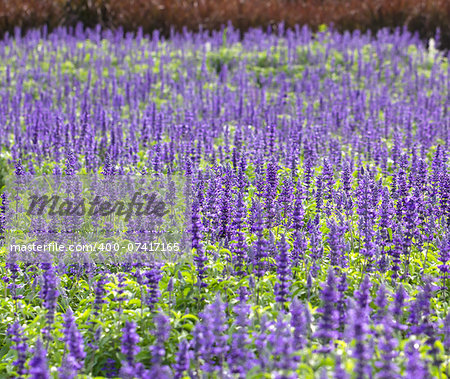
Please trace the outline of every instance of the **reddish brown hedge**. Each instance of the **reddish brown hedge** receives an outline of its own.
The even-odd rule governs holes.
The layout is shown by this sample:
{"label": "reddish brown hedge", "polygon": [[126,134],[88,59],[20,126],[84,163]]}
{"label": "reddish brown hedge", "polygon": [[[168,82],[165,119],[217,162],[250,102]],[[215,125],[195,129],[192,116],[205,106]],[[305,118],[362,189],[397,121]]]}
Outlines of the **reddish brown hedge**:
{"label": "reddish brown hedge", "polygon": [[216,29],[230,20],[235,26],[244,31],[250,27],[274,25],[284,20],[287,27],[297,24],[306,24],[315,29],[321,24],[333,24],[339,30],[377,30],[384,27],[394,27],[406,25],[409,30],[418,32],[424,39],[434,36],[437,28],[441,29],[441,47],[449,49],[450,45],[450,0],[0,0],[0,32],[13,31],[17,25],[24,29],[46,25],[51,29],[63,25],[74,25],[79,22],[89,27],[99,24],[105,27],[114,28],[121,26],[126,31],[133,31],[141,26],[146,33],[158,28],[167,34],[172,26],[179,31],[184,27],[195,31],[201,26],[205,29]]}

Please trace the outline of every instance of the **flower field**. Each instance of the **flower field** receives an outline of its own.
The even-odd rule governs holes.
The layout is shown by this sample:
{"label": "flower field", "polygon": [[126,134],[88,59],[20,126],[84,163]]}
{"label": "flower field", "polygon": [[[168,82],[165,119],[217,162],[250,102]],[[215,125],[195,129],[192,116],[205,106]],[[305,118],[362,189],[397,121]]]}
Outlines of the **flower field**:
{"label": "flower field", "polygon": [[[340,34],[324,27],[314,34],[307,27],[272,32],[253,29],[242,35],[230,26],[219,31],[173,34],[168,40],[160,36],[93,30],[32,31],[25,35],[6,36],[0,43],[0,233],[0,378],[411,378],[450,378],[450,178],[448,150],[450,133],[450,68],[447,55],[406,32],[380,30],[375,37],[357,32]],[[50,255],[32,261],[10,247],[10,223],[19,213],[20,189],[16,196],[7,182],[23,183],[31,178],[81,178],[91,175],[121,182],[145,178],[182,183],[180,188],[164,194],[185,221],[184,237],[165,248],[186,247],[173,259],[137,259],[128,251],[127,259],[99,260],[84,252],[71,264]],[[51,220],[29,217],[34,235],[51,232]],[[146,240],[140,235],[119,241],[148,252]],[[115,257],[112,244],[103,243],[101,254]],[[59,241],[60,230],[45,241]]]}

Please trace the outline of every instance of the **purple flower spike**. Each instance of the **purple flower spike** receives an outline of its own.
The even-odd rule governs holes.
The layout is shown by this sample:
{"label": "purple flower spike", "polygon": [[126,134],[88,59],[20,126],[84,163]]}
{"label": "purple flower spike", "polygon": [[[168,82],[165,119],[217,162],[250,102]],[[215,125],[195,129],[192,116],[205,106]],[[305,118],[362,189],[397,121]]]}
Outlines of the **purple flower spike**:
{"label": "purple flower spike", "polygon": [[30,362],[29,367],[29,374],[31,379],[49,379],[51,378],[47,363],[47,352],[44,347],[40,339],[39,338],[33,350],[33,356]]}

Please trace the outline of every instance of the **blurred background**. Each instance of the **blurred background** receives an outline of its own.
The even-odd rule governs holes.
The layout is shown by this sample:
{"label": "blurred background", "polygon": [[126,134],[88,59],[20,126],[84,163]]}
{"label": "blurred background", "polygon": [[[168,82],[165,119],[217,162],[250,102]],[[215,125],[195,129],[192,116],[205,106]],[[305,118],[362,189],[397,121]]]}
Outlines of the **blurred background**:
{"label": "blurred background", "polygon": [[276,28],[281,21],[287,28],[296,25],[307,25],[315,30],[322,24],[331,25],[339,31],[370,30],[375,33],[382,28],[406,28],[410,31],[417,32],[424,41],[435,38],[437,48],[449,50],[450,44],[450,0],[0,0],[0,35],[24,32],[29,29],[46,26],[49,31],[60,26],[74,27],[80,23],[85,27],[121,28],[126,32],[130,31],[134,32],[141,28],[144,33],[150,33],[156,29],[166,36],[172,31],[208,29],[219,29],[229,22],[243,32],[251,27]]}

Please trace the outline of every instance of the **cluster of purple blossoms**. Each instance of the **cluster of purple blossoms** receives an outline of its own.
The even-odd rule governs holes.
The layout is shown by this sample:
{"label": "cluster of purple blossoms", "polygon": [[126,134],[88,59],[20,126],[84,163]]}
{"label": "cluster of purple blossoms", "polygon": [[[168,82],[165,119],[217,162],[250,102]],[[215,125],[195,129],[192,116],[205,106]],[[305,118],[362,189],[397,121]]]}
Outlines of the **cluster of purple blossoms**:
{"label": "cluster of purple blossoms", "polygon": [[8,329],[8,334],[10,337],[13,344],[12,349],[16,351],[17,355],[17,359],[14,361],[15,371],[20,378],[27,374],[27,370],[25,365],[27,358],[28,345],[21,326],[17,320]]}
{"label": "cluster of purple blossoms", "polygon": [[[10,250],[1,286],[6,298],[0,308],[14,322],[7,331],[15,358],[5,355],[6,369],[20,377],[49,378],[56,367],[61,378],[117,374],[124,378],[247,377],[268,375],[281,378],[299,377],[313,366],[321,377],[348,378],[350,366],[356,378],[443,377],[449,369],[450,329],[448,275],[450,271],[450,130],[448,53],[435,51],[406,30],[345,33],[321,27],[315,34],[306,27],[289,29],[280,24],[274,32],[254,29],[242,34],[229,25],[220,31],[174,32],[168,40],[159,35],[130,34],[98,28],[31,32],[5,36],[0,43],[0,57],[5,69],[0,70],[0,153],[14,178],[15,195],[2,193],[0,209],[0,245],[6,245],[11,217],[19,214],[25,184],[34,177],[56,175],[55,183],[67,185],[75,199],[82,175],[101,173],[103,185],[118,177],[128,184],[128,174],[167,179],[167,204],[179,210],[192,251],[177,262],[143,263],[137,259],[114,265],[91,261],[71,266],[48,260],[39,268]],[[38,337],[27,311],[34,310],[38,284],[42,306],[38,319],[46,322]],[[35,218],[30,223],[37,234],[53,225],[49,220]],[[104,343],[120,329],[120,351]],[[93,216],[92,223],[110,232],[112,226]],[[177,198],[174,183],[182,180],[183,199]],[[76,230],[75,220],[64,225],[66,231]],[[79,320],[89,312],[87,331]],[[67,309],[62,324],[58,310]],[[100,359],[87,363],[88,353]]]}
{"label": "cluster of purple blossoms", "polygon": [[64,341],[68,352],[64,358],[64,362],[61,368],[61,376],[68,378],[75,378],[79,370],[81,370],[84,365],[84,359],[86,358],[86,354],[84,350],[84,342],[82,336],[77,327],[73,313],[71,309],[68,309],[64,316]]}

